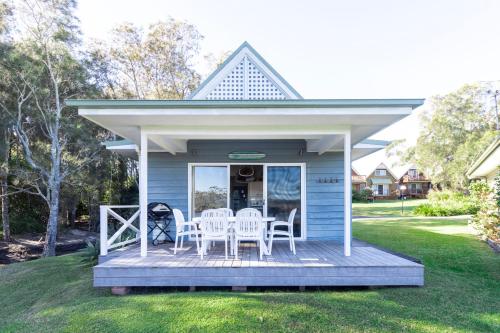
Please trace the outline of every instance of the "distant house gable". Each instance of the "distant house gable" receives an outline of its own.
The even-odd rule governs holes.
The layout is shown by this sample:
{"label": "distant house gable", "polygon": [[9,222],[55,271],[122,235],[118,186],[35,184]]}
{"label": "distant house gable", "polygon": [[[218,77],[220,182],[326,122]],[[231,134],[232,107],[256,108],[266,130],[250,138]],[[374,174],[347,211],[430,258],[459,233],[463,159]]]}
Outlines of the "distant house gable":
{"label": "distant house gable", "polygon": [[393,172],[383,163],[380,163],[369,175],[367,178],[367,184],[372,190],[374,197],[382,197],[389,198],[395,196],[396,185],[397,179]]}
{"label": "distant house gable", "polygon": [[399,183],[413,181],[417,182],[419,181],[426,182],[430,182],[430,180],[428,176],[414,165],[411,165],[406,171],[399,179]]}
{"label": "distant house gable", "polygon": [[241,46],[228,57],[187,99],[200,100],[271,100],[296,99],[302,99],[301,95],[268,63],[264,59],[248,42],[244,42]]}
{"label": "distant house gable", "polygon": [[[397,181],[398,179],[394,174],[384,163],[380,163],[369,175],[367,178],[380,177],[389,177],[393,179],[393,181]],[[381,173],[379,173],[379,169],[380,171],[385,170],[385,174]]]}

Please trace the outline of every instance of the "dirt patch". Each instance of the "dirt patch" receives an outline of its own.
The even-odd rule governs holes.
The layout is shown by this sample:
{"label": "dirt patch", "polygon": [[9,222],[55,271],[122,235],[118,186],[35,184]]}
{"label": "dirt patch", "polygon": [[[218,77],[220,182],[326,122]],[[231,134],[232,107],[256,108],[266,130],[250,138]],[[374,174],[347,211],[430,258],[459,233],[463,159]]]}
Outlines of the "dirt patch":
{"label": "dirt patch", "polygon": [[[31,260],[39,258],[42,255],[44,235],[33,233],[29,234],[14,235],[11,242],[0,241],[0,265]],[[57,255],[65,254],[79,250],[86,247],[87,239],[94,242],[97,238],[97,234],[95,233],[77,229],[72,229],[61,232],[58,236],[56,247],[56,251]]]}

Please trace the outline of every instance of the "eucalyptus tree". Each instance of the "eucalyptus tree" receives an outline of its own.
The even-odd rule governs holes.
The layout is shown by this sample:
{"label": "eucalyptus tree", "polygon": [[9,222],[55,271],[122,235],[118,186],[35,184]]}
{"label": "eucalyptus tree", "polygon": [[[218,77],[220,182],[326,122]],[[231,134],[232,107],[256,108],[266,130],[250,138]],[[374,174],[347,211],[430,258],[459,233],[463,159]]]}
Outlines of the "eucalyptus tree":
{"label": "eucalyptus tree", "polygon": [[404,162],[414,163],[422,170],[426,170],[433,182],[447,188],[458,190],[463,190],[467,188],[468,181],[466,173],[479,153],[486,147],[495,135],[495,114],[493,108],[485,102],[484,94],[488,87],[487,84],[466,85],[455,91],[445,95],[432,97],[421,112],[420,116],[421,128],[416,144],[402,151],[401,148],[404,143],[398,142],[389,149],[389,154],[393,154],[399,150],[399,154]]}
{"label": "eucalyptus tree", "polygon": [[43,255],[48,256],[55,255],[61,184],[65,178],[81,169],[92,152],[90,147],[82,145],[70,152],[71,144],[79,144],[75,139],[82,130],[75,122],[75,110],[65,107],[64,100],[73,97],[85,88],[86,76],[85,70],[77,60],[73,52],[80,44],[77,20],[73,13],[77,2],[70,0],[26,0],[17,3],[14,12],[20,36],[14,44],[14,50],[2,59],[2,67],[10,73],[6,83],[12,90],[15,95],[15,99],[1,100],[0,107],[15,119],[13,127],[15,138],[22,147],[24,160],[29,167],[18,172],[16,176],[22,180],[22,187],[15,189],[38,195],[48,204],[49,212]]}
{"label": "eucalyptus tree", "polygon": [[[4,241],[10,241],[9,205],[8,188],[8,181],[11,143],[12,137],[12,120],[13,120],[7,112],[0,112],[0,197],[1,213],[3,232],[3,237]],[[0,55],[9,52],[10,48],[10,39],[9,37],[10,25],[12,17],[12,9],[7,2],[1,1],[0,4]],[[0,81],[0,94],[3,99],[8,98],[10,91],[7,87],[2,87],[2,83]],[[0,67],[0,76],[4,77],[8,74]]]}
{"label": "eucalyptus tree", "polygon": [[201,35],[194,26],[174,19],[170,19],[150,25],[146,31],[130,23],[124,23],[114,28],[111,33],[111,43],[106,43],[102,41],[94,41],[89,48],[89,55],[87,61],[89,69],[92,73],[97,85],[104,89],[108,96],[115,98],[132,98],[143,99],[147,98],[166,99],[183,99],[199,84],[200,76],[194,68],[194,62],[199,54]]}

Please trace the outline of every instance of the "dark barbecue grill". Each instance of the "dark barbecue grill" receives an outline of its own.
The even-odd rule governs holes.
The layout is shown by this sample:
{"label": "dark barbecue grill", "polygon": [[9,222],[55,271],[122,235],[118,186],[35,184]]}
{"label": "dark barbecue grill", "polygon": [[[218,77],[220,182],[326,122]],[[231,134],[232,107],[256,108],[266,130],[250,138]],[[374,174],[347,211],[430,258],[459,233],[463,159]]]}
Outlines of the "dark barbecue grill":
{"label": "dark barbecue grill", "polygon": [[[148,211],[147,209],[148,220],[152,224],[148,223],[149,233],[153,233],[153,245],[158,245],[159,243],[158,238],[162,235],[171,242],[174,240],[169,236],[170,229],[170,225],[172,221],[172,209],[165,203],[157,202],[153,202],[147,205]],[[153,231],[156,229],[160,231],[158,233],[155,238]]]}

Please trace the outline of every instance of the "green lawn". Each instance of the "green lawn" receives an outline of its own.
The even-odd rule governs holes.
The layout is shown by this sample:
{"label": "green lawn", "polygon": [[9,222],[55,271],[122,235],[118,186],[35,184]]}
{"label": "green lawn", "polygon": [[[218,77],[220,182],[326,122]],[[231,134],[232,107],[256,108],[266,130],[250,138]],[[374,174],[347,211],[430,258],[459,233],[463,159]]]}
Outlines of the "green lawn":
{"label": "green lawn", "polygon": [[462,219],[424,219],[410,218],[389,220],[366,220],[354,222],[354,233],[357,237],[421,259],[426,265],[426,285],[422,288],[388,288],[309,291],[304,293],[285,291],[274,291],[239,293],[225,292],[172,292],[136,294],[120,297],[110,295],[109,290],[98,290],[91,287],[91,266],[81,262],[79,255],[69,255],[0,267],[0,332],[144,332],[177,331],[201,332],[270,331],[318,332],[322,331],[365,332],[398,332],[405,331],[428,332],[500,332],[500,256],[493,253],[486,245],[467,234],[466,221]]}
{"label": "green lawn", "polygon": [[385,216],[389,217],[412,216],[412,210],[417,206],[428,201],[425,199],[413,199],[411,200],[405,200],[404,203],[403,216],[401,213],[401,207],[402,205],[400,200],[377,200],[372,203],[353,203],[353,216]]}

